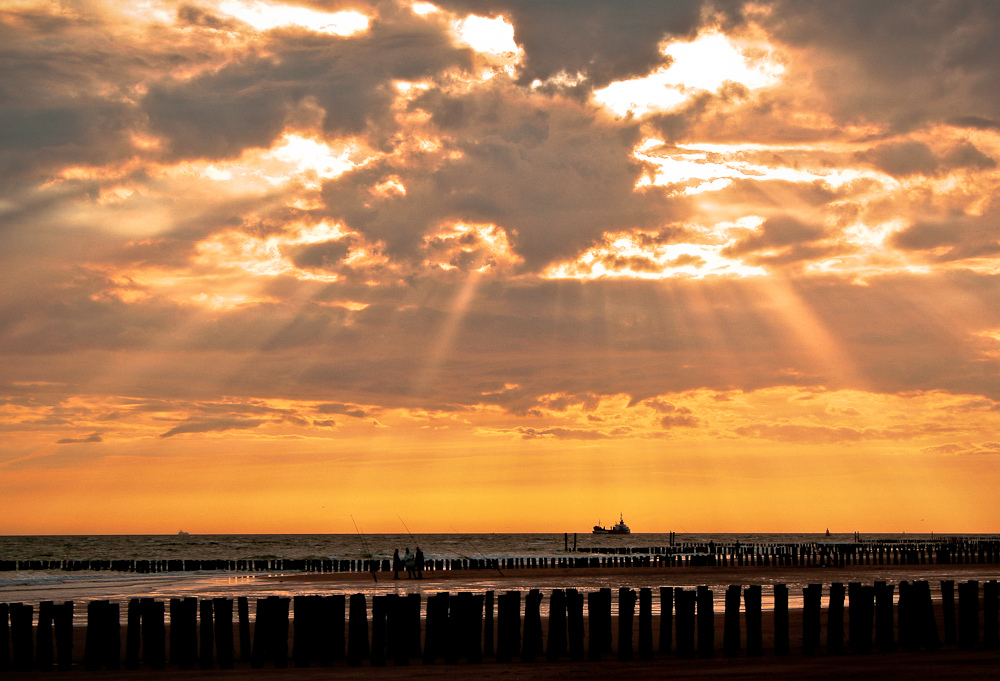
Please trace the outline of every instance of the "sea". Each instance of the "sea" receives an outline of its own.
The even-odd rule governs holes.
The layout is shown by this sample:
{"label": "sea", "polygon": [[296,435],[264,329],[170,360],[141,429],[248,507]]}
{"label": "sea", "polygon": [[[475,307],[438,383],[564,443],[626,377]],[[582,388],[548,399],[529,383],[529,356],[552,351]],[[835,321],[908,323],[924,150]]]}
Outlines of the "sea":
{"label": "sea", "polygon": [[[106,571],[66,571],[54,570],[0,571],[0,602],[74,601],[77,617],[85,617],[86,601],[107,599],[121,603],[123,618],[129,598],[206,598],[247,596],[252,600],[269,596],[363,593],[368,596],[397,593],[475,592],[540,589],[573,588],[588,592],[602,588],[684,587],[708,586],[713,589],[718,608],[723,606],[726,584],[714,582],[712,569],[673,575],[668,571],[651,574],[647,571],[581,571],[580,575],[511,569],[470,571],[458,579],[393,580],[391,573],[378,573],[377,580],[289,580],[281,573],[205,571],[141,574]],[[360,534],[0,536],[0,560],[116,560],[223,559],[227,560],[282,559],[391,559],[393,550],[420,547],[428,560],[463,558],[553,558],[577,555],[576,549],[661,547],[671,545],[670,533],[635,533],[628,535],[607,535],[550,533],[452,534]],[[746,569],[745,584],[764,584],[764,609],[772,607],[770,585],[780,580],[790,588],[790,607],[800,607],[805,583],[897,581],[914,578],[914,572],[906,566],[855,567],[849,569],[819,568],[802,583],[790,581],[777,570]],[[673,536],[674,545],[740,544],[845,543],[856,541],[854,534],[768,533],[678,533]],[[1000,565],[923,566],[918,575],[935,586],[943,579],[987,581],[1000,578]],[[943,537],[925,534],[862,534],[859,540],[877,542],[929,541]],[[999,539],[1000,535],[974,535],[978,538]]]}

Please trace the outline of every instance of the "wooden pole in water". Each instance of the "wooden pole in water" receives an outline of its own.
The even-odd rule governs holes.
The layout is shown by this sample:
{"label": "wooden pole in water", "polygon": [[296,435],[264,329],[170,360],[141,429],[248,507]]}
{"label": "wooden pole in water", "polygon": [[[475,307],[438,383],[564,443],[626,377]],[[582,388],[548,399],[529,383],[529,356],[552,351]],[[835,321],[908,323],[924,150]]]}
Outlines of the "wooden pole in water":
{"label": "wooden pole in water", "polygon": [[817,654],[820,645],[821,605],[822,584],[811,584],[803,588],[803,596],[804,600],[802,629],[803,635],[803,651],[807,654]]}
{"label": "wooden pole in water", "polygon": [[577,589],[567,589],[568,641],[568,651],[571,660],[576,662],[584,660],[584,627],[583,608],[584,600],[583,595]]}
{"label": "wooden pole in water", "polygon": [[382,595],[373,595],[372,601],[371,643],[370,660],[371,667],[386,666],[386,609],[388,596]]}
{"label": "wooden pole in water", "polygon": [[[72,668],[73,650],[73,601],[67,601],[56,605],[54,611],[55,633],[57,657],[57,666],[60,671],[68,671]],[[0,612],[0,617],[4,616]],[[0,635],[4,634],[0,630]]]}
{"label": "wooden pole in water", "polygon": [[[32,670],[34,647],[32,633],[33,606],[21,603],[12,603],[10,607],[10,620],[11,646],[13,655],[12,664],[14,671],[28,672]],[[99,630],[95,628],[95,638],[98,642]],[[88,623],[88,633],[91,631]]]}
{"label": "wooden pole in water", "polygon": [[483,645],[484,657],[494,657],[494,608],[495,592],[492,590],[487,590],[484,596],[484,638]]}
{"label": "wooden pole in water", "polygon": [[998,595],[998,585],[996,580],[991,580],[983,584],[983,645],[985,649],[993,650],[1000,646],[1000,638],[998,638]]}
{"label": "wooden pole in water", "polygon": [[789,633],[788,590],[786,584],[774,584],[774,621],[775,641],[774,646],[776,655],[788,655],[790,646]]}
{"label": "wooden pole in water", "polygon": [[947,645],[953,645],[957,643],[955,613],[956,615],[955,601],[954,580],[942,580],[940,583],[942,598],[942,606],[944,637],[944,643]]}
{"label": "wooden pole in water", "polygon": [[[141,630],[140,626],[141,618],[141,603],[139,598],[133,598],[128,601],[127,612],[125,663],[126,669],[131,670],[140,669]],[[175,653],[171,645],[171,659]],[[171,611],[173,611],[173,600],[171,600]],[[173,620],[170,627],[173,631]]]}
{"label": "wooden pole in water", "polygon": [[697,648],[699,657],[710,658],[715,656],[714,598],[713,593],[707,586],[697,586],[697,625],[698,635]]}
{"label": "wooden pole in water", "polygon": [[652,615],[652,590],[648,588],[642,588],[639,592],[639,633],[638,648],[640,660],[647,661],[651,660],[653,656]]}
{"label": "wooden pole in water", "polygon": [[233,600],[226,598],[215,598],[213,602],[213,606],[215,629],[215,645],[220,669],[234,669]]}
{"label": "wooden pole in water", "polygon": [[36,629],[36,668],[41,671],[51,671],[54,663],[53,622],[53,609],[54,605],[52,601],[43,601],[39,603],[38,618]]}
{"label": "wooden pole in water", "polygon": [[745,620],[747,633],[747,656],[761,656],[763,647],[762,642],[762,589],[760,585],[751,585],[746,588],[743,595],[744,599]]}
{"label": "wooden pole in water", "polygon": [[10,664],[10,637],[9,614],[9,607],[7,603],[0,603],[0,672],[8,671]]}
{"label": "wooden pole in water", "polygon": [[875,586],[875,615],[876,643],[880,652],[885,653],[892,652],[896,650],[893,599],[894,586],[883,581],[876,581]]}
{"label": "wooden pole in water", "polygon": [[566,592],[562,589],[554,589],[550,597],[549,614],[549,627],[547,643],[546,659],[551,662],[555,662],[568,653],[567,645]]}
{"label": "wooden pole in water", "polygon": [[696,591],[687,590],[677,587],[674,592],[674,597],[676,612],[676,645],[678,657],[685,659],[695,657]]}
{"label": "wooden pole in water", "polygon": [[619,631],[618,646],[618,659],[624,661],[634,660],[633,638],[636,595],[634,590],[627,588],[619,588],[619,606],[618,627]]}
{"label": "wooden pole in water", "polygon": [[725,656],[730,657],[738,656],[741,648],[740,615],[741,587],[737,585],[729,585],[726,590],[725,595],[724,624],[723,649]]}
{"label": "wooden pole in water", "polygon": [[200,635],[199,658],[199,667],[202,669],[212,669],[214,666],[214,657],[213,653],[214,643],[214,632],[213,601],[209,599],[200,600],[200,615],[199,628]]}
{"label": "wooden pole in water", "polygon": [[827,653],[834,655],[844,654],[844,606],[846,590],[843,583],[831,583],[828,611],[827,644]]}
{"label": "wooden pole in water", "polygon": [[544,651],[543,640],[543,633],[541,621],[540,608],[542,600],[542,595],[539,589],[531,589],[527,595],[525,605],[524,628],[524,639],[522,647],[522,662],[533,662],[537,656],[542,655]]}
{"label": "wooden pole in water", "polygon": [[964,649],[974,648],[979,643],[979,593],[978,582],[970,579],[967,583],[958,585],[959,600],[958,615],[959,622],[958,641],[960,647]]}
{"label": "wooden pole in water", "polygon": [[660,654],[668,654],[671,650],[672,644],[673,596],[674,592],[672,588],[668,587],[659,587],[660,603],[660,618],[659,641],[659,650]]}
{"label": "wooden pole in water", "polygon": [[368,625],[366,600],[364,594],[357,593],[350,596],[349,607],[349,616],[347,650],[347,660],[349,665],[356,666],[360,665],[362,660],[370,656],[370,647],[368,639]]}

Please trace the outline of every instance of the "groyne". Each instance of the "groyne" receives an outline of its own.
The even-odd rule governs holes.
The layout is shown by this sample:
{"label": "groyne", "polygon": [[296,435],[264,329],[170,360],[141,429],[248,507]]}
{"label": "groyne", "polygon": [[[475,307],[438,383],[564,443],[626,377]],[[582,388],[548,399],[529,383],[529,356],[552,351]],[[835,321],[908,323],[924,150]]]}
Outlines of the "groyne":
{"label": "groyne", "polygon": [[[726,588],[722,613],[716,613],[715,593],[707,587],[581,591],[574,589],[486,592],[435,593],[424,600],[420,594],[352,595],[311,595],[249,599],[131,599],[126,605],[124,632],[120,603],[103,600],[87,602],[82,657],[74,641],[73,601],[26,604],[0,604],[0,671],[134,669],[216,669],[282,667],[436,664],[617,659],[651,661],[673,659],[802,654],[832,656],[955,648],[1000,649],[997,581],[940,582],[940,602],[934,602],[929,581],[857,583],[810,584],[803,589],[803,609],[789,611],[787,585],[773,585],[773,611],[762,611],[763,587],[734,584]],[[542,602],[547,597],[548,618],[542,618]]]}
{"label": "groyne", "polygon": [[[668,546],[632,547],[582,547],[567,553],[527,556],[436,557],[425,561],[424,570],[501,570],[561,568],[684,567],[718,566],[723,567],[796,567],[803,566],[1000,564],[1000,541],[993,539],[962,539],[910,542],[796,543],[679,544]],[[390,572],[392,565],[389,557],[374,556],[369,558],[328,557],[324,558],[190,559],[133,558],[78,560],[0,560],[0,571],[43,570],[81,571],[89,570],[146,573],[203,571],[256,572]]]}

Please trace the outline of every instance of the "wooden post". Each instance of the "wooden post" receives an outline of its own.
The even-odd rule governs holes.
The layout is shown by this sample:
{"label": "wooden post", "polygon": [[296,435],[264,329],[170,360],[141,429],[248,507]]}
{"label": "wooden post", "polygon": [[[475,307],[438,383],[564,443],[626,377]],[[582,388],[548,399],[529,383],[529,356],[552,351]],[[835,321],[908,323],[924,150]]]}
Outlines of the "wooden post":
{"label": "wooden post", "polygon": [[996,649],[1000,644],[1000,638],[998,638],[998,595],[998,585],[996,580],[991,580],[983,584],[983,647],[990,650]]}
{"label": "wooden post", "polygon": [[[140,609],[141,619],[143,661],[155,670],[164,670],[166,659],[165,646],[166,642],[165,621],[165,607],[163,602],[150,598],[140,600],[141,605]],[[193,603],[194,599],[184,599],[189,600]]]}
{"label": "wooden post", "polygon": [[618,627],[619,631],[618,642],[618,659],[624,661],[634,660],[633,638],[636,594],[634,590],[627,588],[619,588],[619,606]]}
{"label": "wooden post", "polygon": [[[12,603],[10,607],[10,626],[13,670],[17,671],[28,672],[32,671],[34,649],[32,632],[33,606],[21,603]],[[103,641],[100,637],[102,632],[100,628],[101,622],[95,618],[94,641],[97,646]],[[93,669],[99,669],[100,655],[100,649],[95,647],[94,654],[97,666]],[[88,643],[90,639],[90,620],[88,616]],[[98,606],[95,606],[94,610],[96,614]]]}
{"label": "wooden post", "polygon": [[[87,622],[85,638],[84,659],[84,668],[88,671],[96,671],[100,669],[102,652],[104,645],[103,608],[107,601],[89,601],[87,605]],[[17,639],[17,628],[15,615],[20,613],[20,604],[11,604],[12,641],[14,652],[14,668],[20,670],[18,663],[18,654],[20,646]],[[29,639],[28,644],[30,650],[31,643]]]}
{"label": "wooden post", "polygon": [[834,655],[844,654],[844,606],[846,589],[842,583],[831,583],[828,611],[827,644],[827,653]]}
{"label": "wooden post", "polygon": [[978,582],[970,579],[967,583],[958,585],[959,602],[958,607],[958,642],[960,647],[964,649],[974,648],[979,643],[979,595]]}
{"label": "wooden post", "polygon": [[763,651],[762,638],[762,589],[760,585],[752,585],[745,588],[743,596],[744,600],[745,620],[747,633],[746,637],[747,641],[746,646],[748,656],[761,656]]}
{"label": "wooden post", "polygon": [[849,642],[853,653],[866,654],[871,652],[874,614],[875,610],[874,599],[875,588],[856,583],[851,583],[848,590],[849,606]]}
{"label": "wooden post", "polygon": [[344,594],[320,597],[317,607],[317,636],[316,640],[317,648],[316,654],[320,666],[327,667],[332,666],[334,660],[344,659],[345,639],[344,631],[345,625],[346,601]]}
{"label": "wooden post", "polygon": [[692,590],[685,590],[679,587],[674,590],[674,596],[676,612],[676,641],[677,653],[680,658],[691,658],[695,657],[696,597],[696,592]]}
{"label": "wooden post", "polygon": [[723,651],[725,656],[734,657],[739,655],[741,644],[740,621],[740,611],[741,589],[740,585],[731,585],[726,588],[725,597],[724,622]]}
{"label": "wooden post", "polygon": [[789,635],[788,590],[786,584],[774,584],[774,621],[775,641],[774,646],[776,655],[788,655],[790,646]]}
{"label": "wooden post", "polygon": [[200,640],[199,653],[199,665],[200,669],[212,669],[214,666],[214,658],[213,654],[214,642],[214,632],[213,601],[208,599],[200,600],[199,625]]}
{"label": "wooden post", "polygon": [[170,599],[170,662],[185,670],[193,668],[197,657],[197,624],[196,599],[192,598]]}
{"label": "wooden post", "polygon": [[220,669],[234,669],[233,615],[233,603],[231,599],[225,598],[215,598],[213,604],[215,635],[215,643]]}
{"label": "wooden post", "polygon": [[803,651],[807,654],[814,654],[818,651],[820,644],[821,612],[821,604],[822,584],[811,584],[803,589],[804,606],[803,611]]}
{"label": "wooden post", "polygon": [[498,639],[496,661],[502,663],[507,663],[520,654],[521,648],[520,591],[509,591],[498,598],[498,617],[497,621]]}
{"label": "wooden post", "polygon": [[524,638],[522,648],[522,662],[533,662],[537,656],[541,656],[544,652],[543,635],[540,612],[542,597],[540,590],[532,588],[527,595],[525,603],[524,628]]}
{"label": "wooden post", "polygon": [[52,601],[43,601],[39,603],[38,620],[36,630],[36,668],[41,671],[52,671],[54,660],[53,623],[53,609],[54,605]]}
{"label": "wooden post", "polygon": [[240,661],[245,663],[251,661],[251,642],[249,618],[249,606],[247,597],[241,596],[237,598],[237,605],[239,628],[240,654]]}
{"label": "wooden post", "polygon": [[459,657],[463,655],[465,639],[463,628],[464,622],[464,609],[466,605],[466,600],[470,594],[466,592],[461,592],[453,596],[449,595],[448,602],[447,626],[444,641],[445,660],[446,664],[456,664]]}
{"label": "wooden post", "polygon": [[0,603],[0,672],[4,672],[8,670],[10,666],[10,637],[9,614],[10,609],[8,603]]}
{"label": "wooden post", "polygon": [[954,580],[942,580],[940,584],[942,597],[942,606],[944,637],[944,643],[947,645],[954,645],[957,641],[955,614],[956,616]]}
{"label": "wooden post", "polygon": [[883,581],[876,581],[875,586],[875,614],[876,644],[882,653],[892,652],[896,650],[893,599],[894,586]]}
{"label": "wooden post", "polygon": [[386,650],[387,616],[386,609],[388,596],[380,595],[373,595],[372,600],[372,614],[370,660],[371,667],[386,666]]}
{"label": "wooden post", "polygon": [[916,581],[913,586],[915,618],[917,622],[917,632],[919,645],[930,651],[938,650],[940,646],[940,639],[937,626],[933,602],[929,582],[925,581]]}
{"label": "wooden post", "polygon": [[638,644],[639,658],[645,662],[653,659],[652,614],[652,591],[648,588],[642,588],[639,592],[639,639]]}
{"label": "wooden post", "polygon": [[[139,598],[131,598],[127,607],[127,618],[125,664],[127,670],[140,669],[141,625],[141,603]],[[174,654],[173,645],[171,645],[171,659]],[[171,610],[173,610],[173,600],[171,600]],[[170,627],[173,631],[173,620]]]}
{"label": "wooden post", "polygon": [[674,592],[672,588],[668,587],[659,587],[660,601],[660,618],[659,641],[659,650],[660,654],[668,654],[671,650],[672,645],[673,596]]}
{"label": "wooden post", "polygon": [[551,662],[557,661],[568,653],[567,645],[566,592],[562,589],[554,589],[550,597],[549,614],[549,626],[546,655],[546,659]]}
{"label": "wooden post", "polygon": [[567,589],[568,633],[568,648],[570,659],[574,661],[581,661],[585,658],[584,649],[584,639],[583,596],[577,589]]}
{"label": "wooden post", "polygon": [[[466,654],[468,662],[474,664],[482,663],[483,659],[482,645],[483,621],[483,612],[484,598],[482,594],[471,594],[467,601],[465,609],[465,624],[463,628],[466,636]],[[416,623],[418,627],[417,632],[419,637],[419,617]]]}
{"label": "wooden post", "polygon": [[588,660],[598,660],[602,659],[603,646],[601,631],[601,619],[598,613],[601,607],[602,600],[599,592],[588,592],[587,597],[588,623]]}
{"label": "wooden post", "polygon": [[899,587],[898,610],[898,644],[903,650],[912,651],[918,650],[920,645],[918,623],[915,617],[916,613],[913,604],[914,598],[911,584],[905,580],[900,582]]}
{"label": "wooden post", "polygon": [[310,639],[314,630],[311,620],[309,595],[295,595],[292,601],[292,655],[293,665],[297,668],[308,667],[313,653],[310,648]]}
{"label": "wooden post", "polygon": [[484,595],[484,634],[483,647],[484,657],[493,657],[495,648],[494,643],[494,608],[495,592],[489,589]]}
{"label": "wooden post", "polygon": [[[54,611],[55,633],[57,657],[57,666],[60,671],[69,671],[72,665],[73,653],[73,601],[66,601],[55,606]],[[6,646],[6,636],[0,646],[0,655]],[[6,627],[0,627],[0,636],[4,636]],[[5,618],[5,613],[0,609],[0,618]],[[0,671],[5,667],[0,663]]]}
{"label": "wooden post", "polygon": [[116,602],[109,602],[104,608],[104,627],[105,631],[104,642],[104,647],[102,652],[103,664],[107,670],[120,670],[121,660],[120,605]]}
{"label": "wooden post", "polygon": [[697,648],[699,657],[708,658],[715,656],[714,598],[713,593],[707,586],[697,586],[697,629],[698,633]]}
{"label": "wooden post", "polygon": [[347,660],[349,665],[355,666],[360,665],[362,660],[370,656],[371,649],[369,644],[368,633],[367,602],[364,594],[357,593],[350,596],[348,622]]}

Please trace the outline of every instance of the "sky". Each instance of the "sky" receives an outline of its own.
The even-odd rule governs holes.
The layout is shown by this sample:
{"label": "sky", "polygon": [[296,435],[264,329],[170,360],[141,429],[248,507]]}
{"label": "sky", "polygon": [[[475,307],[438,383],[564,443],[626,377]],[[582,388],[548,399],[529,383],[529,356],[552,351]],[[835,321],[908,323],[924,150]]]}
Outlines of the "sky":
{"label": "sky", "polygon": [[579,532],[623,518],[637,532],[1000,532],[1000,194],[1000,4],[989,0],[782,1],[411,0],[0,0],[0,534],[54,534],[289,532],[439,532]]}

